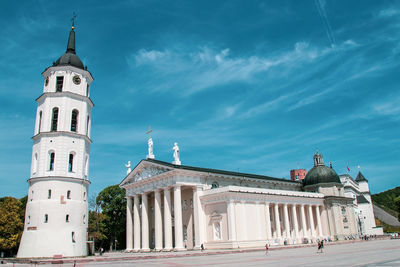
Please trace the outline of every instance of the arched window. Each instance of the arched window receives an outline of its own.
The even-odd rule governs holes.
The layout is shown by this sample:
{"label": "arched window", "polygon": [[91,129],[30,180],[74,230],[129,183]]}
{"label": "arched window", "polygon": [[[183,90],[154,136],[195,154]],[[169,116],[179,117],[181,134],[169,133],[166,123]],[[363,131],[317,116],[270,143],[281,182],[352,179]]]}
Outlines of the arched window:
{"label": "arched window", "polygon": [[56,106],[55,108],[53,108],[52,116],[51,131],[57,131],[58,117],[59,110]]}
{"label": "arched window", "polygon": [[69,220],[69,214],[67,214],[66,217],[66,221],[68,224]]}
{"label": "arched window", "polygon": [[48,199],[51,199],[51,189],[49,189],[48,192]]}
{"label": "arched window", "polygon": [[78,115],[79,114],[78,110],[74,109],[72,112],[71,119],[71,131],[76,132],[77,132]]}
{"label": "arched window", "polygon": [[42,111],[40,111],[39,114],[39,120],[38,129],[38,133],[42,132],[41,131],[41,127],[42,117]]}
{"label": "arched window", "polygon": [[75,232],[72,232],[72,243],[73,243],[77,242],[75,240]]}
{"label": "arched window", "polygon": [[69,172],[73,172],[73,166],[74,156],[71,152],[69,155],[68,171]]}
{"label": "arched window", "polygon": [[86,132],[86,135],[89,136],[89,116],[87,116]]}
{"label": "arched window", "polygon": [[48,214],[45,214],[44,221],[44,223],[48,223]]}
{"label": "arched window", "polygon": [[216,182],[213,182],[211,188],[212,189],[218,188],[219,186],[220,185]]}
{"label": "arched window", "polygon": [[67,192],[67,199],[71,199],[71,192],[69,189]]}
{"label": "arched window", "polygon": [[53,171],[54,170],[55,154],[54,152],[51,152],[49,156],[50,157],[49,164],[49,171]]}
{"label": "arched window", "polygon": [[88,176],[89,164],[88,166],[89,162],[88,155],[86,155],[85,162],[85,172],[84,173],[86,177]]}
{"label": "arched window", "polygon": [[37,171],[38,159],[38,154],[36,153],[35,152],[33,160],[33,164],[32,168],[33,166],[32,172],[34,175]]}

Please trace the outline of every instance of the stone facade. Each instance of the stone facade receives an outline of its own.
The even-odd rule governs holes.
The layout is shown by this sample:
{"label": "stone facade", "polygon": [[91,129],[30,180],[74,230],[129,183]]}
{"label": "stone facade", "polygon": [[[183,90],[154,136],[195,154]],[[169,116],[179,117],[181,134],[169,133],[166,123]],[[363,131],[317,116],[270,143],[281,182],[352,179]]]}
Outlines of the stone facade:
{"label": "stone facade", "polygon": [[334,240],[340,240],[357,234],[353,199],[344,196],[343,186],[337,184],[313,185],[305,188],[302,182],[257,175],[240,173],[178,165],[151,159],[141,161],[120,183],[120,187],[126,189],[127,205],[127,251],[170,250],[199,249],[202,243],[206,248],[226,248],[263,247],[267,241],[270,245],[291,244],[314,242],[318,239],[327,238]]}

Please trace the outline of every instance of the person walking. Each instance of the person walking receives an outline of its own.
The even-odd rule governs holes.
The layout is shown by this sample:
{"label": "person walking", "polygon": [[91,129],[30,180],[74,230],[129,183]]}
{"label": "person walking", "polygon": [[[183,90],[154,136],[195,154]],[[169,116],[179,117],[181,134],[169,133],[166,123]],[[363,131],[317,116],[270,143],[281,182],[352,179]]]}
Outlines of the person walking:
{"label": "person walking", "polygon": [[265,248],[265,255],[269,254],[268,253],[269,248],[268,243],[266,243]]}

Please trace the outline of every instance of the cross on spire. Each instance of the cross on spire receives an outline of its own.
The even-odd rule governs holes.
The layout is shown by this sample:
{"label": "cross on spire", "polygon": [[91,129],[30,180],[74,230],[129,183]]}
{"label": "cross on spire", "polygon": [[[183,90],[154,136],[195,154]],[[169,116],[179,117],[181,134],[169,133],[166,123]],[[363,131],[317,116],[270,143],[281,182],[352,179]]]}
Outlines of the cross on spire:
{"label": "cross on spire", "polygon": [[72,22],[72,29],[74,29],[75,22],[76,16],[75,12],[73,12],[73,16],[71,20]]}
{"label": "cross on spire", "polygon": [[149,140],[151,137],[151,133],[153,130],[152,131],[150,124],[149,127],[149,131],[148,131],[145,133],[149,135]]}

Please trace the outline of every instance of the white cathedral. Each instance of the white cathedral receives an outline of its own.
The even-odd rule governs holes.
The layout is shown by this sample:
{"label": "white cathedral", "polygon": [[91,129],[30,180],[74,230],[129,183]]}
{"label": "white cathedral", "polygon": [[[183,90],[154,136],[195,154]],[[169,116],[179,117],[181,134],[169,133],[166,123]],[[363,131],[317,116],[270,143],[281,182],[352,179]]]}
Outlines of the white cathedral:
{"label": "white cathedral", "polygon": [[42,73],[44,80],[43,93],[36,100],[38,104],[35,129],[33,140],[32,161],[27,204],[26,208],[24,229],[17,257],[51,257],[55,255],[70,256],[87,256],[88,198],[88,188],[90,183],[88,175],[90,146],[91,142],[90,135],[92,102],[89,95],[89,90],[93,77],[76,54],[74,25],[69,35],[66,52],[55,62]]}
{"label": "white cathedral", "polygon": [[127,204],[126,235],[126,250],[130,252],[155,250],[160,251],[198,249],[202,246],[210,249],[262,247],[267,243],[271,245],[296,244],[314,242],[319,239],[342,240],[349,238],[357,238],[361,235],[383,234],[382,228],[375,226],[372,204],[367,181],[360,172],[356,180],[347,175],[340,178],[332,167],[324,166],[322,155],[317,152],[314,156],[314,166],[307,174],[304,181],[294,181],[260,175],[181,165],[179,150],[175,142],[173,163],[155,160],[152,147],[153,143],[150,138],[148,159],[141,160],[132,171],[129,166],[127,175],[119,185],[126,190]]}

